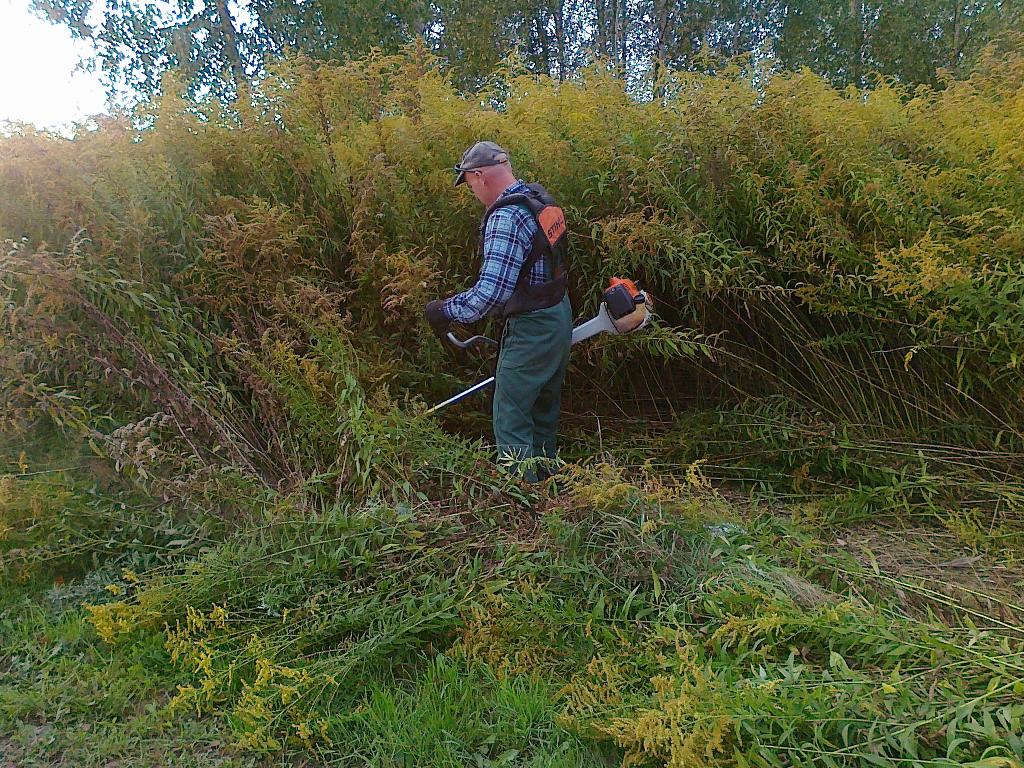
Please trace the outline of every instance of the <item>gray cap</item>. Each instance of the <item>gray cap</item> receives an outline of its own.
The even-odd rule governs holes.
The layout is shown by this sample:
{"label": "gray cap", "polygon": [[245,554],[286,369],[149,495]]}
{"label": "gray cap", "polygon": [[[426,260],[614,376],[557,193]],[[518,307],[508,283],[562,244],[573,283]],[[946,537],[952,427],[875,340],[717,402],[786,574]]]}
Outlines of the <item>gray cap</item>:
{"label": "gray cap", "polygon": [[508,161],[508,153],[496,143],[489,141],[479,141],[464,152],[460,161],[454,168],[457,173],[455,186],[462,184],[465,179],[465,172],[471,170],[500,164]]}

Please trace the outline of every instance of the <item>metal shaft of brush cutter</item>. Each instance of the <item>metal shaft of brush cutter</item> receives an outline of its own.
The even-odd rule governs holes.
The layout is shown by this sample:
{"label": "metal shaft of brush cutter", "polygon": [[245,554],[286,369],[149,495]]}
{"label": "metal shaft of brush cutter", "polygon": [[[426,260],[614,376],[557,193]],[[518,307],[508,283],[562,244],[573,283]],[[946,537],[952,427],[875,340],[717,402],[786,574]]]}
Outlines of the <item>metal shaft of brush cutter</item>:
{"label": "metal shaft of brush cutter", "polygon": [[[641,292],[634,311],[616,320],[609,311],[607,303],[602,301],[595,316],[572,329],[571,345],[575,345],[596,335],[607,332],[616,335],[634,332],[644,327],[650,322],[651,314],[647,295]],[[427,414],[434,413],[485,390],[495,383],[495,376],[483,380],[466,390],[428,409]],[[485,344],[498,347],[498,343],[494,340],[480,335],[474,336],[464,341],[449,332],[447,338],[450,343],[461,349],[468,349],[478,344]]]}

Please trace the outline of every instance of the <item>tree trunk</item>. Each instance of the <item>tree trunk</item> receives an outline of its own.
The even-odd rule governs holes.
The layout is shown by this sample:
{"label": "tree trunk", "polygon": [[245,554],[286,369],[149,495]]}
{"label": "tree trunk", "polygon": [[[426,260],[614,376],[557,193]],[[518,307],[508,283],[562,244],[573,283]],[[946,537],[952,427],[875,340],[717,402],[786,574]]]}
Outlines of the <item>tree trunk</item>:
{"label": "tree trunk", "polygon": [[534,20],[535,27],[540,50],[541,62],[545,74],[551,76],[551,64],[548,39],[546,27],[546,23],[541,12]]}
{"label": "tree trunk", "polygon": [[597,20],[596,38],[597,48],[600,54],[607,56],[609,52],[608,39],[607,33],[608,27],[607,10],[605,4],[605,0],[595,0],[595,4]]}
{"label": "tree trunk", "polygon": [[607,55],[614,60],[617,55],[618,47],[618,40],[617,36],[618,26],[618,9],[620,0],[610,0],[609,7],[609,16],[608,20],[609,28],[609,46]]}
{"label": "tree trunk", "polygon": [[237,35],[233,20],[228,9],[226,0],[216,0],[215,5],[217,16],[217,23],[224,46],[224,53],[236,87],[236,99],[243,91],[247,91],[248,82],[241,58],[237,43]]}
{"label": "tree trunk", "polygon": [[850,0],[849,5],[852,29],[852,43],[850,75],[850,82],[858,88],[862,87],[862,74],[864,39],[865,38],[862,0]]}
{"label": "tree trunk", "polygon": [[556,6],[554,19],[555,23],[555,42],[557,50],[558,78],[560,82],[565,80],[566,74],[566,44],[564,18],[564,0],[558,0]]}
{"label": "tree trunk", "polygon": [[962,44],[961,38],[962,34],[962,15],[961,0],[957,0],[953,13],[953,46],[950,61],[951,68],[955,69],[958,66]]}
{"label": "tree trunk", "polygon": [[616,0],[615,7],[615,36],[616,46],[615,55],[620,64],[624,66],[626,58],[625,21],[626,8],[625,10],[626,0]]}
{"label": "tree trunk", "polygon": [[417,2],[412,5],[410,22],[414,36],[425,40],[426,32],[431,11],[427,3],[423,2]]}
{"label": "tree trunk", "polygon": [[620,51],[619,56],[622,66],[625,67],[627,58],[627,28],[626,24],[627,20],[626,16],[627,12],[626,4],[626,0],[620,0],[619,17],[619,45]]}
{"label": "tree trunk", "polygon": [[669,0],[655,0],[656,35],[655,46],[653,54],[652,91],[656,99],[663,97],[666,89],[658,82],[663,73],[667,51],[667,43],[669,8]]}

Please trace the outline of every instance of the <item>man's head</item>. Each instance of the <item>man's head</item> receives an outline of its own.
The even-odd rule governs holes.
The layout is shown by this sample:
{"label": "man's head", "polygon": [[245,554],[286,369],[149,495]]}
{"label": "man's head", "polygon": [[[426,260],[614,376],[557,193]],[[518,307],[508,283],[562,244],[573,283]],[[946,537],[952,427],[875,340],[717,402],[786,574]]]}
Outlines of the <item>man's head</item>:
{"label": "man's head", "polygon": [[455,167],[457,174],[455,185],[467,183],[479,201],[486,206],[490,206],[508,186],[515,182],[516,178],[509,163],[508,153],[496,143],[488,141],[482,141],[476,143],[464,152],[460,161]]}

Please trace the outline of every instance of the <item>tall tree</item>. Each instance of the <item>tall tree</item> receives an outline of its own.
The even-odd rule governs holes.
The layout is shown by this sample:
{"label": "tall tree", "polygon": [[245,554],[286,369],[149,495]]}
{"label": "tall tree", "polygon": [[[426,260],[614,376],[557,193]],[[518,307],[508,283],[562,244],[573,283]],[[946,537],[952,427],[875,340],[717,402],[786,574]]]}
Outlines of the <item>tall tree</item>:
{"label": "tall tree", "polygon": [[[343,3],[296,0],[100,0],[102,6],[93,10],[94,0],[32,0],[33,7],[43,16],[70,29],[74,36],[91,41],[111,95],[146,96],[158,92],[162,73],[171,67],[180,70],[188,96],[197,97],[207,93],[229,101],[237,96],[240,86],[260,75],[265,57],[279,55],[290,49],[316,56],[362,55],[373,46],[392,51],[412,38],[416,24],[426,25],[425,1],[411,0],[386,5],[374,0],[347,0]],[[100,20],[95,26],[88,22],[94,16]]]}
{"label": "tall tree", "polygon": [[1020,24],[1020,0],[790,0],[782,10],[772,35],[772,48],[782,66],[792,69],[806,66],[840,85],[862,85],[870,71],[910,84],[938,82],[938,68],[955,70],[971,60],[982,47],[1000,33],[1010,31]]}
{"label": "tall tree", "polygon": [[503,58],[518,50],[532,69],[565,79],[597,55],[620,68],[637,95],[651,94],[649,85],[666,67],[691,69],[707,61],[754,51],[775,57],[784,69],[807,67],[840,85],[865,86],[872,71],[911,84],[939,81],[938,69],[964,67],[993,36],[1021,24],[1021,0],[391,0],[387,4],[374,0],[30,0],[40,13],[94,43],[110,92],[145,96],[158,90],[162,73],[170,67],[180,69],[186,92],[194,98],[208,93],[230,101],[247,81],[259,77],[265,60],[290,50],[321,58],[358,57],[374,47],[391,52],[418,36],[449,64],[457,82],[468,90],[480,86]]}

